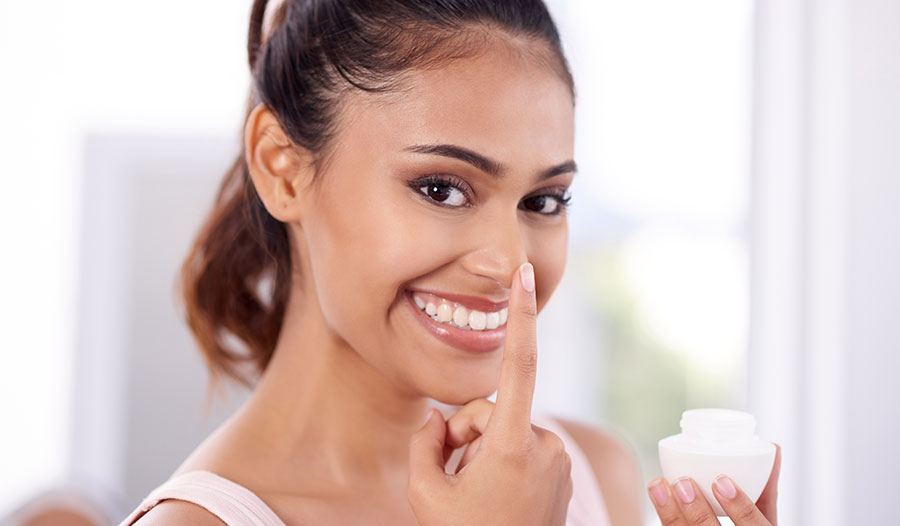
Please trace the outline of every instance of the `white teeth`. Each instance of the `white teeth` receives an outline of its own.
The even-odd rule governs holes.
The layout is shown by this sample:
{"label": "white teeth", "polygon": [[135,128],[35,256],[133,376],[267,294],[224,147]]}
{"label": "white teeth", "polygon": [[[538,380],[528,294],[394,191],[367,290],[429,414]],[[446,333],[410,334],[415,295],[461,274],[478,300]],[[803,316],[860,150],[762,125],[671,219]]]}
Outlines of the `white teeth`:
{"label": "white teeth", "polygon": [[460,306],[456,308],[453,314],[453,320],[457,325],[461,327],[467,325],[468,319],[468,310],[464,307]]}
{"label": "white teeth", "polygon": [[468,325],[474,330],[484,330],[486,326],[487,314],[482,312],[473,310],[468,317]]}
{"label": "white teeth", "polygon": [[[416,292],[413,296],[415,304],[434,320],[441,323],[447,323],[465,330],[492,330],[504,325],[508,316],[508,308],[504,308],[499,311],[491,312],[484,312],[476,310],[470,310],[465,307],[428,294],[420,295]],[[428,298],[434,298],[435,301],[429,301]]]}
{"label": "white teeth", "polygon": [[452,318],[452,309],[450,305],[446,303],[441,303],[437,310],[438,321],[443,322],[449,322]]}

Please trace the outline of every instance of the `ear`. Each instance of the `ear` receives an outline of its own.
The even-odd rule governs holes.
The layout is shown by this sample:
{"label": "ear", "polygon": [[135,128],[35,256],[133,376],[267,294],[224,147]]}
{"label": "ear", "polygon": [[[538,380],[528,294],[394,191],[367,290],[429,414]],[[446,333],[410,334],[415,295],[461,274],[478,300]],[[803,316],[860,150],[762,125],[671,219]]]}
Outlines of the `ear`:
{"label": "ear", "polygon": [[286,135],[272,112],[263,104],[258,104],[250,113],[244,129],[244,146],[250,176],[255,187],[268,212],[279,221],[286,222],[301,221],[301,212],[302,192],[312,180],[314,169],[310,152],[292,142]]}

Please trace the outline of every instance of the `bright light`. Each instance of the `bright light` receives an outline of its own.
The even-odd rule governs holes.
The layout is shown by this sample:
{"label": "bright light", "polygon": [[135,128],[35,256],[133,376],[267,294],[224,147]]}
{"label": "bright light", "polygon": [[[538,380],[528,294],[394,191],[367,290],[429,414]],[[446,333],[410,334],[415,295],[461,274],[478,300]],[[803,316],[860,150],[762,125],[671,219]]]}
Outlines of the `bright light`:
{"label": "bright light", "polygon": [[711,373],[729,371],[738,363],[744,353],[747,339],[748,294],[746,249],[743,243],[731,237],[709,237],[667,227],[647,227],[631,236],[624,247],[623,270],[628,288],[634,292],[642,320],[665,346],[685,355],[693,367]]}

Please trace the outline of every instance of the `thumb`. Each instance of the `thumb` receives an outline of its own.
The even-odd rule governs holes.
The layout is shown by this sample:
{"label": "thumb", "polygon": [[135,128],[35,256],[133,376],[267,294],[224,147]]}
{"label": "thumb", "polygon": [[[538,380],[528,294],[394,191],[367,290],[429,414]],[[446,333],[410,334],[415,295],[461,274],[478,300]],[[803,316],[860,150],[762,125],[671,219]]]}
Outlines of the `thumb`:
{"label": "thumb", "polygon": [[446,436],[446,425],[440,413],[432,407],[423,426],[411,436],[409,444],[409,488],[411,492],[425,494],[429,493],[429,489],[445,478],[444,457],[444,448]]}
{"label": "thumb", "polygon": [[768,481],[756,504],[765,517],[775,526],[777,523],[777,495],[778,491],[777,486],[780,473],[781,463],[781,446],[777,443],[773,443],[776,447],[776,456],[774,462],[773,468]]}

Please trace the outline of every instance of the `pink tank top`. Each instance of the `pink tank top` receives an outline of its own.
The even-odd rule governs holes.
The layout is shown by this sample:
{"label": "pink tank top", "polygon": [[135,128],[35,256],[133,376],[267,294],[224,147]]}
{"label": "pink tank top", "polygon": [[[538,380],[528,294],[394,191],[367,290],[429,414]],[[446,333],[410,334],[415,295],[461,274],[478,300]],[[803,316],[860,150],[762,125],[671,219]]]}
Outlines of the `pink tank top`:
{"label": "pink tank top", "polygon": [[[193,503],[206,509],[229,526],[285,526],[284,522],[257,496],[247,488],[209,471],[191,471],[172,477],[150,493],[128,517],[121,522],[119,526],[130,526],[158,503],[167,499],[177,499]],[[593,470],[587,458],[571,436],[553,419],[545,416],[533,415],[533,423],[552,431],[562,438],[572,462],[571,473],[573,485],[573,493],[568,509],[566,526],[610,526],[610,521],[600,488]]]}

